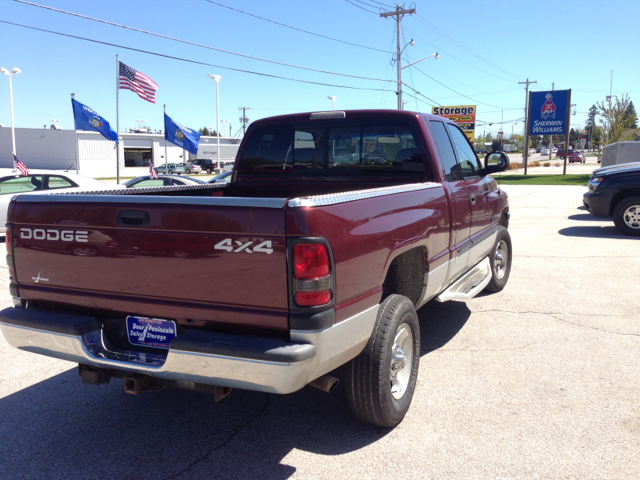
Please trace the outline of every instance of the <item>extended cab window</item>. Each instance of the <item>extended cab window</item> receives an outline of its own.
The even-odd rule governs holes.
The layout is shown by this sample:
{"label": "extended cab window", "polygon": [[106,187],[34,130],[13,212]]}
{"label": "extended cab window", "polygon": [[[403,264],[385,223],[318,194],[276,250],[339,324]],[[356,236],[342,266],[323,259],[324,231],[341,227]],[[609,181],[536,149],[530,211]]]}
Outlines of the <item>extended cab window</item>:
{"label": "extended cab window", "polygon": [[451,124],[446,124],[457,153],[460,167],[463,178],[471,178],[480,176],[480,167],[478,160],[469,143],[466,137],[459,128]]}
{"label": "extended cab window", "polygon": [[253,130],[250,134],[239,162],[240,173],[290,173],[294,175],[301,169],[308,170],[305,174],[315,174],[324,176],[386,173],[417,173],[425,175],[426,169],[417,141],[408,126],[397,122],[386,122],[379,125],[343,126],[313,128],[311,123],[309,128],[286,126],[267,126]]}
{"label": "extended cab window", "polygon": [[66,188],[75,187],[77,186],[69,180],[65,178],[58,176],[48,176],[48,189]]}
{"label": "extended cab window", "polygon": [[435,137],[440,155],[445,171],[445,175],[448,181],[452,182],[453,181],[460,180],[459,173],[459,169],[457,164],[455,154],[451,142],[447,133],[443,122],[437,121],[429,121],[431,129]]}

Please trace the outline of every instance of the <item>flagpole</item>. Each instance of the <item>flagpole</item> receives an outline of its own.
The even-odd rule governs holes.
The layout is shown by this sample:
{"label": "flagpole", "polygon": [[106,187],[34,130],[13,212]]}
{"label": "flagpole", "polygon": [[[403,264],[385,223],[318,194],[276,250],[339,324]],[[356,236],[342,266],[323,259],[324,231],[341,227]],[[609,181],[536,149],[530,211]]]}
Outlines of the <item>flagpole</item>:
{"label": "flagpole", "polygon": [[[76,174],[79,174],[79,146],[78,133],[77,126],[75,120],[75,110],[74,112],[74,123],[75,139],[75,143],[76,165]],[[72,110],[73,108],[73,101],[75,98],[75,93],[71,93],[72,103]]]}
{"label": "flagpole", "polygon": [[[119,57],[117,53],[116,58],[116,118],[117,116],[116,123],[116,133],[119,141]],[[120,178],[120,168],[119,163],[120,155],[120,146],[119,142],[116,143],[117,155],[117,163],[116,167],[117,173],[117,184],[119,184]]]}
{"label": "flagpole", "polygon": [[[166,129],[166,124],[165,127],[165,164],[170,163],[168,162],[167,151],[167,145],[166,134],[167,136]],[[164,105],[164,114],[166,117],[166,102]],[[165,121],[164,117],[163,119],[163,123]]]}

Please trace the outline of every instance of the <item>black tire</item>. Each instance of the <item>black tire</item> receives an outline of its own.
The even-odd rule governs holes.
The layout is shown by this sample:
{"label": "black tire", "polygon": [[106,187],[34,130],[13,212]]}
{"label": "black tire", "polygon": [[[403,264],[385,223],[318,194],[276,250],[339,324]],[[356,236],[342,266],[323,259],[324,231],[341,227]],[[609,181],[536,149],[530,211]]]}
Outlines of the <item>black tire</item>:
{"label": "black tire", "polygon": [[211,174],[212,170],[211,168],[207,168],[206,171],[207,174]]}
{"label": "black tire", "polygon": [[[410,406],[417,382],[420,353],[420,329],[417,314],[411,301],[406,297],[398,295],[390,295],[379,307],[376,321],[373,332],[363,351],[355,358],[345,365],[345,382],[349,406],[355,417],[364,422],[385,427],[394,427],[402,421]],[[397,339],[406,351],[393,350]],[[393,376],[391,367],[393,359],[399,369]],[[407,353],[411,345],[411,356]],[[408,334],[403,337],[404,341],[399,337],[404,334]],[[402,357],[406,363],[402,364]]]}
{"label": "black tire", "polygon": [[623,234],[631,236],[640,236],[640,196],[632,196],[622,199],[616,206],[613,213],[613,220],[616,227]]}
{"label": "black tire", "polygon": [[512,261],[512,245],[509,232],[505,227],[500,226],[496,240],[489,257],[492,275],[491,280],[484,290],[491,292],[497,292],[502,291],[508,281],[510,273]]}
{"label": "black tire", "polygon": [[173,171],[172,170],[168,170],[167,174],[168,173],[169,174],[173,174]]}
{"label": "black tire", "polygon": [[191,170],[190,169],[186,169],[185,172],[186,174],[190,174],[191,172]]}

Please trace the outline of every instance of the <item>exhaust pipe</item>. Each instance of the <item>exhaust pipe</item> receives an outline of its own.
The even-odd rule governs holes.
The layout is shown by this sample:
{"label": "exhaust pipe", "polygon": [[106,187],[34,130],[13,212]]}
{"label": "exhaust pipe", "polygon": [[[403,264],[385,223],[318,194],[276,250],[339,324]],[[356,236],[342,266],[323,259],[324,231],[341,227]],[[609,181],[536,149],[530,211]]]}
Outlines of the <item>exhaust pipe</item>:
{"label": "exhaust pipe", "polygon": [[328,393],[332,392],[338,385],[340,380],[337,378],[327,374],[326,374],[314,380],[308,384],[312,386]]}

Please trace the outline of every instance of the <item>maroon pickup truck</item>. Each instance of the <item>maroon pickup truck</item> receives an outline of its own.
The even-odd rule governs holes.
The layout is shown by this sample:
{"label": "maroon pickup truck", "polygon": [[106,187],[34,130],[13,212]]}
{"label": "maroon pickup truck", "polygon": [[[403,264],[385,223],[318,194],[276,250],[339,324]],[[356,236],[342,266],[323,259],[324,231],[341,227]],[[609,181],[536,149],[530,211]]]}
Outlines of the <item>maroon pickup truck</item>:
{"label": "maroon pickup truck", "polygon": [[350,408],[359,420],[390,427],[402,421],[415,391],[420,355],[420,328],[416,310],[430,300],[470,299],[483,290],[500,291],[508,280],[512,259],[507,196],[489,174],[509,167],[505,154],[490,153],[481,164],[463,132],[453,123],[438,116],[402,111],[371,111],[301,113],[255,121],[240,145],[231,183],[127,189],[109,192],[16,196],[8,210],[7,241],[10,287],[15,307],[0,311],[0,328],[7,341],[16,348],[77,363],[82,382],[97,385],[119,377],[130,394],[169,386],[213,393],[217,400],[237,388],[284,394],[299,390],[309,384],[330,392],[338,381],[330,373],[342,366]]}

